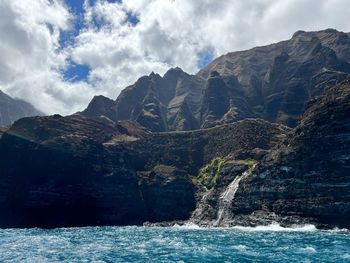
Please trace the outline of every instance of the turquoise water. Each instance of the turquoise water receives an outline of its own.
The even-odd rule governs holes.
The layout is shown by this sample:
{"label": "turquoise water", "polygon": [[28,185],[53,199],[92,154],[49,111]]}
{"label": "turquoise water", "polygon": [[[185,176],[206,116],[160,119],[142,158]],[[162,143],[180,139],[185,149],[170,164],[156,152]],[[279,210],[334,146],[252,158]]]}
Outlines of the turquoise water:
{"label": "turquoise water", "polygon": [[151,228],[141,227],[101,227],[67,228],[47,230],[39,229],[10,229],[0,230],[0,262],[137,262],[350,262],[350,232],[345,230],[320,231],[309,225],[299,229],[285,229],[275,225],[266,227],[250,228],[235,227],[237,228],[199,229],[192,227]]}

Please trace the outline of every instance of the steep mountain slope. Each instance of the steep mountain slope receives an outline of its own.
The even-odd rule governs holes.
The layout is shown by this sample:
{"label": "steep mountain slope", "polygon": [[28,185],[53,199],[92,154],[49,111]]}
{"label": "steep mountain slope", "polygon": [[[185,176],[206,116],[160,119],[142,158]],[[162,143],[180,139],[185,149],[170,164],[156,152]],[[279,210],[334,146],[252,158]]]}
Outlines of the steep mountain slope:
{"label": "steep mountain slope", "polygon": [[[269,121],[281,123],[292,127],[296,126],[305,109],[305,104],[316,96],[322,94],[324,86],[320,85],[316,87],[313,82],[320,81],[319,77],[325,74],[339,75],[340,80],[344,78],[340,77],[350,72],[350,35],[331,29],[317,32],[297,31],[291,39],[267,46],[259,47],[244,51],[229,53],[216,59],[206,67],[199,71],[197,75],[188,75],[178,68],[169,70],[163,77],[153,73],[149,76],[142,77],[133,85],[126,88],[119,96],[112,106],[103,112],[90,110],[95,107],[93,101],[83,113],[87,116],[97,116],[104,115],[114,120],[133,120],[153,131],[186,130],[209,127],[244,119],[249,117],[256,118],[262,118]],[[337,77],[333,77],[334,82],[338,81]]]}
{"label": "steep mountain slope", "polygon": [[97,116],[104,115],[113,120],[131,120],[136,121],[145,127],[153,131],[182,130],[190,130],[199,128],[199,124],[197,120],[200,115],[200,104],[202,97],[204,81],[200,78],[186,73],[179,68],[175,68],[170,70],[162,77],[157,74],[153,73],[148,76],[141,77],[135,84],[124,89],[112,106],[106,108],[103,112],[94,110],[102,100],[107,101],[107,98],[95,97],[88,107],[88,108],[81,113],[86,116]]}
{"label": "steep mountain slope", "polygon": [[12,98],[1,91],[0,92],[0,127],[6,127],[10,125],[15,121],[19,119],[24,117],[28,117],[40,115],[44,115],[39,111],[37,110],[30,104],[22,100]]}
{"label": "steep mountain slope", "polygon": [[[236,94],[229,97],[246,102],[242,105],[232,102],[231,111],[236,111],[237,108],[248,114],[268,120],[281,123],[291,126],[295,126],[304,110],[305,103],[314,97],[315,93],[310,92],[312,81],[316,76],[325,72],[349,72],[350,52],[350,40],[349,35],[335,30],[327,30],[316,32],[297,31],[290,40],[267,46],[257,47],[250,50],[230,53],[215,60],[196,75],[207,79],[212,71],[218,72],[229,89],[240,90]],[[216,116],[218,122],[227,122],[226,115]],[[237,81],[232,82],[231,77],[237,77]],[[236,117],[230,120],[241,119]],[[318,94],[322,93],[321,89]]]}

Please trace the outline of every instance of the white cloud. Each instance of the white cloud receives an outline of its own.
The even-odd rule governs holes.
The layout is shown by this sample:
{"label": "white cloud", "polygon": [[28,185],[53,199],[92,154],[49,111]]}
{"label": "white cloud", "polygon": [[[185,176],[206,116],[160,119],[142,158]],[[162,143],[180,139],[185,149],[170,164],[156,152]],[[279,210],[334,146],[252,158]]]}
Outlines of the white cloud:
{"label": "white cloud", "polygon": [[[254,46],[267,44],[289,38],[297,30],[318,30],[331,27],[344,31],[350,31],[350,26],[347,19],[350,15],[350,7],[347,0],[210,0],[125,0],[121,3],[96,0],[92,6],[85,0],[84,28],[80,31],[73,44],[62,50],[59,46],[60,32],[70,28],[73,17],[66,5],[61,0],[0,0],[0,87],[11,95],[27,99],[41,109],[49,113],[70,113],[84,108],[94,94],[103,94],[115,99],[121,89],[134,82],[138,78],[153,71],[163,74],[169,67],[178,66],[191,73],[195,73],[198,69],[199,54],[209,48],[216,56],[232,51],[250,48]],[[73,83],[63,80],[62,72],[69,60],[79,64],[88,64],[91,70],[87,80]],[[135,25],[127,19],[135,15],[140,21]]]}
{"label": "white cloud", "polygon": [[[66,65],[67,53],[59,48],[60,31],[69,29],[72,16],[66,6],[61,1],[31,0],[12,0],[10,1],[0,0],[0,88],[14,97],[19,97],[31,102],[38,108],[43,111],[49,113],[59,112],[62,113],[68,113],[78,108],[90,98],[92,94],[89,87],[83,83],[71,84],[64,82],[61,72]],[[83,98],[82,94],[86,94],[85,99]]]}

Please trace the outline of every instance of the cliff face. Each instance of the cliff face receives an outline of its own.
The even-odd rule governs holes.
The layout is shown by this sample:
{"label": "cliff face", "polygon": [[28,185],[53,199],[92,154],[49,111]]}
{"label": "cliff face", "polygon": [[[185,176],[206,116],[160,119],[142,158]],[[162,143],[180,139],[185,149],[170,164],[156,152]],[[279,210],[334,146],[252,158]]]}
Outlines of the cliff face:
{"label": "cliff face", "polygon": [[[78,116],[63,117],[57,116],[22,119],[16,122],[9,131],[5,133],[1,141],[1,156],[0,165],[2,169],[1,178],[1,193],[0,197],[2,226],[41,226],[45,227],[54,226],[85,225],[96,224],[100,222],[107,223],[123,224],[126,218],[130,218],[130,223],[137,223],[142,217],[144,208],[140,204],[141,198],[137,187],[138,183],[135,173],[124,168],[119,163],[123,162],[122,151],[110,156],[104,145],[113,142],[129,142],[146,136],[147,132],[130,123],[115,123],[105,119],[89,119]],[[132,214],[137,214],[138,221],[133,221],[136,216]],[[118,215],[112,212],[118,208]]]}
{"label": "cliff face", "polygon": [[195,208],[195,194],[197,186],[192,181],[197,175],[199,169],[217,155],[244,155],[257,148],[268,149],[277,143],[286,131],[284,127],[257,120],[249,120],[226,126],[193,132],[152,134],[130,122],[114,122],[105,118],[88,118],[77,115],[66,117],[57,116],[28,118],[16,122],[3,136],[0,142],[0,165],[1,169],[0,184],[0,226],[15,227],[41,226],[46,227],[118,224],[141,224],[146,221],[153,222],[188,219]]}
{"label": "cliff face", "polygon": [[328,90],[323,96],[309,103],[301,122],[292,132],[286,141],[268,154],[256,170],[255,175],[245,181],[237,193],[237,198],[233,205],[233,212],[239,211],[245,213],[260,209],[271,211],[283,216],[298,215],[311,218],[319,224],[333,224],[339,226],[349,227],[350,211],[350,198],[349,194],[350,176],[350,81],[346,80],[340,84]]}
{"label": "cliff face", "polygon": [[5,127],[9,126],[15,121],[21,118],[26,117],[41,115],[43,115],[40,111],[36,110],[31,104],[22,100],[12,98],[1,91],[0,92],[0,127]]}
{"label": "cliff face", "polygon": [[[97,116],[104,115],[114,120],[133,120],[153,131],[190,130],[211,127],[248,118],[259,118],[293,127],[297,125],[308,101],[323,93],[325,87],[320,80],[327,74],[333,74],[339,76],[332,79],[337,84],[343,76],[350,72],[350,38],[348,34],[329,29],[324,31],[314,32],[297,31],[290,40],[266,46],[254,48],[250,50],[229,53],[216,59],[206,67],[201,70],[195,75],[189,75],[178,68],[169,70],[163,77],[153,73],[149,76],[142,77],[134,84],[124,89],[115,102],[103,111],[93,109],[98,107],[95,98],[83,113],[87,116]],[[315,81],[320,83],[314,86]]]}
{"label": "cliff face", "polygon": [[203,189],[199,194],[197,208],[193,214],[192,220],[197,223],[207,225],[258,225],[271,223],[276,221],[286,225],[306,223],[313,223],[321,227],[328,226],[349,227],[350,213],[350,198],[349,194],[350,174],[350,80],[345,80],[340,84],[328,89],[325,94],[309,103],[300,123],[297,127],[289,132],[286,138],[260,160],[255,158],[251,163],[234,160],[225,163],[222,167],[217,185],[211,189]]}

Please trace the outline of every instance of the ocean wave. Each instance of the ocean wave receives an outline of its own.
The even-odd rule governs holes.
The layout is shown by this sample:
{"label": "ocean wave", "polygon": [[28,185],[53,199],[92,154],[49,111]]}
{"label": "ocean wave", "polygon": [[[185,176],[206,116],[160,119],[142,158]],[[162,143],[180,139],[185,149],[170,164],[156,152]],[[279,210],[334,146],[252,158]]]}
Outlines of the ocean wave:
{"label": "ocean wave", "polygon": [[303,252],[306,253],[304,252],[309,253],[315,253],[318,251],[312,246],[307,246],[303,248],[298,249],[300,250],[298,251]]}
{"label": "ocean wave", "polygon": [[335,228],[326,230],[322,229],[318,229],[315,225],[311,224],[298,225],[294,225],[287,227],[282,226],[277,222],[267,225],[261,225],[249,227],[250,226],[241,226],[239,225],[235,226],[221,227],[217,227],[209,225],[201,226],[196,224],[192,222],[188,222],[184,224],[174,224],[171,228],[182,230],[218,230],[223,229],[230,230],[235,230],[247,232],[265,232],[263,231],[270,232],[314,232],[319,231],[332,233],[339,234],[349,234],[350,230],[343,228]]}
{"label": "ocean wave", "polygon": [[174,228],[185,229],[207,229],[204,227],[202,227],[194,223],[190,222],[186,223],[182,225],[177,224],[173,225]]}
{"label": "ocean wave", "polygon": [[243,231],[265,231],[284,232],[313,232],[318,230],[315,225],[310,224],[300,225],[296,225],[289,227],[284,227],[277,223],[271,223],[273,224],[258,226],[252,227],[238,226],[234,226],[231,228]]}
{"label": "ocean wave", "polygon": [[[285,231],[286,232],[313,232],[318,230],[315,225],[309,224],[301,225],[297,225],[289,227],[284,227],[277,223],[273,223],[268,225],[264,225],[251,227],[243,226],[219,227],[209,226],[200,226],[194,223],[190,222],[189,222],[182,225],[178,225],[178,224],[173,225],[173,228],[184,229],[196,229],[196,230],[200,229],[204,230],[209,229],[213,230],[218,229],[230,229],[244,231],[264,231],[281,232]],[[330,230],[333,231],[341,231],[339,230]]]}

